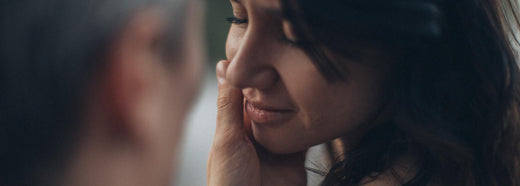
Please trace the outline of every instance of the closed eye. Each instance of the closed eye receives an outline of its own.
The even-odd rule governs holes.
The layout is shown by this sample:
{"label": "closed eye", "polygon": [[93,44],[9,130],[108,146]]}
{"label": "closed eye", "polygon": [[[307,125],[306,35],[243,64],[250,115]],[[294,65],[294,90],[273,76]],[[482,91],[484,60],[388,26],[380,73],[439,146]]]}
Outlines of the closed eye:
{"label": "closed eye", "polygon": [[248,19],[240,19],[233,16],[234,17],[231,17],[227,18],[227,21],[232,24],[246,24],[248,23]]}

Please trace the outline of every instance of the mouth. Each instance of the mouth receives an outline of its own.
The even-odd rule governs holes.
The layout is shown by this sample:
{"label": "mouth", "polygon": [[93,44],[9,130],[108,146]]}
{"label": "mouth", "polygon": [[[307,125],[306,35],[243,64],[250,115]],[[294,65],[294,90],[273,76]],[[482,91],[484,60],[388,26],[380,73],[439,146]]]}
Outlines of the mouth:
{"label": "mouth", "polygon": [[246,112],[251,120],[255,123],[258,124],[271,124],[280,123],[289,120],[295,112],[295,111],[291,109],[281,108],[263,105],[263,104],[246,100],[245,104],[245,108]]}

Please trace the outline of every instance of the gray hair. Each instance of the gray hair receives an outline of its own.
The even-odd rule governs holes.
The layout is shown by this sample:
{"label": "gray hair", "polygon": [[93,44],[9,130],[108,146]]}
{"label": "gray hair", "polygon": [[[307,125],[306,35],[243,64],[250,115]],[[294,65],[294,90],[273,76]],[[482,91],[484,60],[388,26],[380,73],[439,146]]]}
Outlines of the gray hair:
{"label": "gray hair", "polygon": [[176,45],[179,40],[183,24],[185,0],[0,0],[0,148],[0,185],[34,185],[41,184],[37,175],[45,170],[57,168],[67,152],[74,143],[74,138],[81,127],[78,123],[86,85],[95,77],[103,63],[102,59],[109,43],[136,12],[148,7],[165,9],[168,25],[172,26],[167,44]]}

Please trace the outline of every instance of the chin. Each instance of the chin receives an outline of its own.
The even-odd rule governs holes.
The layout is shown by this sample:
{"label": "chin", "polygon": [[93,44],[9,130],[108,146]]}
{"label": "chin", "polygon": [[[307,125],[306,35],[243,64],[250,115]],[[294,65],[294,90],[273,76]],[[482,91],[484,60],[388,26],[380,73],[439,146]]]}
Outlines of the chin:
{"label": "chin", "polygon": [[292,130],[284,130],[283,127],[266,127],[259,125],[253,124],[252,128],[252,132],[256,142],[266,149],[268,151],[275,154],[289,154],[304,151],[315,144],[307,143],[308,138],[306,139],[301,138],[305,135],[293,135],[296,133]]}

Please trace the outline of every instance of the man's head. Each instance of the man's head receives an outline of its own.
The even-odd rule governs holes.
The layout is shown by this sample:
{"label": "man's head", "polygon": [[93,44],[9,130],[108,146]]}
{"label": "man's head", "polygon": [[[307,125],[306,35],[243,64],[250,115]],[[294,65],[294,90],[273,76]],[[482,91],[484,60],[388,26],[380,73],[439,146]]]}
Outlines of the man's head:
{"label": "man's head", "polygon": [[[22,0],[10,1],[0,1],[0,147],[0,185],[33,185],[37,184],[97,185],[102,184],[117,185],[154,185],[167,183],[175,147],[182,129],[182,122],[193,99],[199,82],[200,56],[199,51],[199,18],[197,1],[175,0]],[[113,177],[119,177],[119,181],[114,181]]]}

